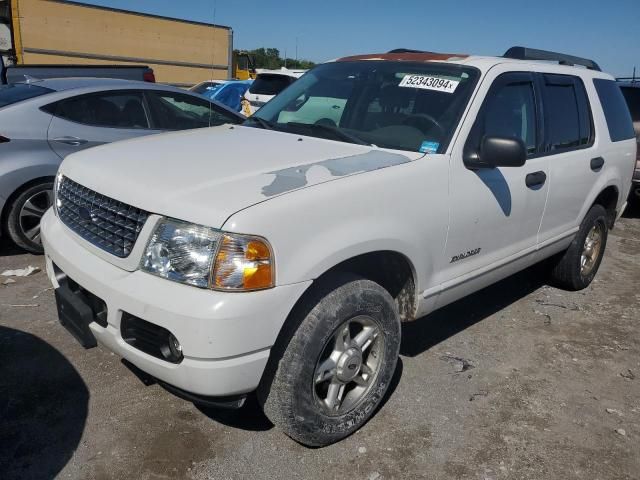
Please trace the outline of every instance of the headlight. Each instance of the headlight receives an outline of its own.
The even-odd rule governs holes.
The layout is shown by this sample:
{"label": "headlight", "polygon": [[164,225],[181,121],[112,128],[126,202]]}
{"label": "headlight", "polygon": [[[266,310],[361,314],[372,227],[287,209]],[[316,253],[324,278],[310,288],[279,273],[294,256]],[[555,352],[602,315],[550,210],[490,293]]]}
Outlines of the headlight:
{"label": "headlight", "polygon": [[174,281],[198,287],[234,291],[256,290],[274,286],[273,254],[266,240],[258,237],[224,233],[214,229],[171,219],[162,219],[156,226],[141,261],[141,270]]}
{"label": "headlight", "polygon": [[58,214],[58,210],[61,205],[61,202],[58,195],[61,184],[63,179],[63,175],[61,173],[57,173],[54,180],[54,202],[53,204],[54,208],[54,212],[57,216]]}

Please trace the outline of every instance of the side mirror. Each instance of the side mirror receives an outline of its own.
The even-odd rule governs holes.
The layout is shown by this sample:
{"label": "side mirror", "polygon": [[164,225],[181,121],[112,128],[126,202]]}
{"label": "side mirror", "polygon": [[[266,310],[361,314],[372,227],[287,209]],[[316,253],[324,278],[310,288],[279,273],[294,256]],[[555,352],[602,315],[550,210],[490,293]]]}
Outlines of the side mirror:
{"label": "side mirror", "polygon": [[525,144],[520,138],[485,136],[482,140],[479,152],[466,152],[464,158],[464,162],[467,168],[473,169],[503,167],[519,167],[525,165],[527,153]]}

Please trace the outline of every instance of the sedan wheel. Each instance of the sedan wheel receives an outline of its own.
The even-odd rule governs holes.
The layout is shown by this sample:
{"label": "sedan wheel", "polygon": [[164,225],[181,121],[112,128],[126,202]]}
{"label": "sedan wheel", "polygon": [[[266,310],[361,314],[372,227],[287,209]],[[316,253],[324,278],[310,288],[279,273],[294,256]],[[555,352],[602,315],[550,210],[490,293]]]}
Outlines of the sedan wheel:
{"label": "sedan wheel", "polygon": [[5,227],[10,237],[16,245],[32,253],[43,253],[40,228],[40,222],[44,214],[53,204],[53,185],[50,181],[29,187],[20,193],[10,205]]}

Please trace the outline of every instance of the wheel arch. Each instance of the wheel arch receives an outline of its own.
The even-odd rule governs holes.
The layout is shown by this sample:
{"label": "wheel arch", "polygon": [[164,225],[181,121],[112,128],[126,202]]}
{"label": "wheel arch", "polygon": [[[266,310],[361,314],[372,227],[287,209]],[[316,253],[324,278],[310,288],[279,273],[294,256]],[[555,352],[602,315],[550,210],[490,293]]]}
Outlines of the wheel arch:
{"label": "wheel arch", "polygon": [[602,189],[591,204],[590,208],[597,204],[605,208],[607,215],[608,224],[609,228],[613,228],[617,215],[618,201],[619,203],[620,196],[618,187],[614,185],[609,185]]}

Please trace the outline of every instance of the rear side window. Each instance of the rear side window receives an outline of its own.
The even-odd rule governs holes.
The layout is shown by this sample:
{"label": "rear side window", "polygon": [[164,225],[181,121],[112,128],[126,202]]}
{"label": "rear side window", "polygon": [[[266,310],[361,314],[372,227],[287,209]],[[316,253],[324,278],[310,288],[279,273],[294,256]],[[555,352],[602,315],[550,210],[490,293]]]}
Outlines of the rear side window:
{"label": "rear side window", "polygon": [[277,75],[265,74],[263,75],[258,75],[256,79],[251,86],[249,90],[251,94],[266,95],[276,95],[279,93],[296,80],[295,78],[284,75]]}
{"label": "rear side window", "polygon": [[629,110],[621,91],[619,87],[613,80],[599,79],[594,79],[594,84],[604,111],[611,141],[614,142],[635,138],[635,134]]}
{"label": "rear side window", "polygon": [[69,98],[42,108],[60,118],[85,125],[101,127],[136,129],[148,129],[149,125],[145,110],[143,106],[142,96],[141,92],[105,92],[105,93],[85,95]]}
{"label": "rear side window", "polygon": [[229,113],[219,110],[216,106],[206,99],[178,93],[150,90],[147,94],[148,101],[154,128],[166,130],[181,130],[216,126],[228,123],[238,124],[239,120]]}
{"label": "rear side window", "polygon": [[12,84],[10,85],[0,86],[0,108],[25,100],[47,94],[54,91],[50,89],[30,84]]}
{"label": "rear side window", "polygon": [[590,145],[593,139],[593,134],[591,112],[584,86],[579,78],[565,75],[544,74],[545,121],[547,136],[547,142],[546,149],[552,153],[579,148]]}

